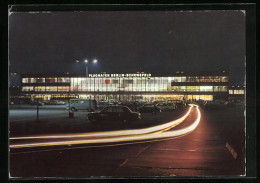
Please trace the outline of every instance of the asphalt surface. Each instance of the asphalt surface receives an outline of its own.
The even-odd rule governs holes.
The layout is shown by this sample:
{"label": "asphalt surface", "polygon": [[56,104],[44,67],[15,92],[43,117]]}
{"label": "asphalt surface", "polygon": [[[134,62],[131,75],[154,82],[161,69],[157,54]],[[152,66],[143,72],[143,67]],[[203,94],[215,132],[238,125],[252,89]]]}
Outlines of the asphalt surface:
{"label": "asphalt surface", "polygon": [[[91,124],[87,117],[88,111],[79,111],[74,113],[74,118],[69,118],[68,110],[66,110],[64,106],[41,106],[39,113],[39,121],[36,120],[36,107],[32,106],[18,107],[20,106],[12,106],[10,113],[10,137],[17,136],[29,135],[40,134],[49,134],[72,133],[88,132],[103,131],[108,131],[128,129],[136,129],[148,127],[165,123],[178,118],[188,109],[180,109],[172,111],[160,113],[155,115],[148,113],[142,113],[142,120],[132,121],[125,123],[108,121],[95,124]],[[49,108],[53,107],[53,109]]]}
{"label": "asphalt surface", "polygon": [[[187,135],[178,138],[149,142],[116,145],[114,144],[108,144],[95,147],[88,145],[82,145],[66,146],[46,148],[28,148],[10,151],[10,173],[11,177],[82,177],[96,177],[100,178],[104,177],[153,177],[157,176],[168,177],[184,177],[211,176],[239,176],[245,174],[244,165],[244,132],[243,106],[233,106],[232,108],[216,110],[205,110],[200,107],[201,115],[201,121],[197,128],[192,132]],[[164,112],[157,115],[147,114],[143,115],[142,121],[135,122],[125,125],[120,125],[112,123],[91,125],[85,118],[85,112],[77,113],[76,119],[69,119],[66,115],[66,110],[56,108],[50,111],[55,111],[60,114],[55,116],[55,121],[50,114],[48,119],[48,109],[42,110],[42,118],[45,111],[47,117],[35,125],[35,120],[33,116],[28,120],[23,120],[19,121],[19,115],[13,115],[13,110],[20,110],[18,109],[10,109],[10,137],[17,136],[39,134],[54,134],[84,132],[128,129],[143,128],[160,124],[173,120],[183,115],[188,109],[177,110],[172,112]],[[188,118],[182,123],[172,130],[181,129],[190,125],[196,117],[196,113],[192,112]],[[225,146],[227,142],[232,145],[238,154],[237,159],[234,159],[229,150]],[[31,110],[22,108],[21,110]]]}

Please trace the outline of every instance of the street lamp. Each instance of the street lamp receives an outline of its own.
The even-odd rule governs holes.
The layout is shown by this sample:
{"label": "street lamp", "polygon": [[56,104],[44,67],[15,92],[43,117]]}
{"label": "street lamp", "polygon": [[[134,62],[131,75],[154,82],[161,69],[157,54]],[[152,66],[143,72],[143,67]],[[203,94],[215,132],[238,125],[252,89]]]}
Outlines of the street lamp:
{"label": "street lamp", "polygon": [[[86,65],[86,77],[88,77],[88,67],[89,61],[86,59],[85,58],[84,62]],[[97,63],[97,59],[95,59],[91,62],[96,63]],[[78,63],[81,61],[77,60],[75,61]]]}

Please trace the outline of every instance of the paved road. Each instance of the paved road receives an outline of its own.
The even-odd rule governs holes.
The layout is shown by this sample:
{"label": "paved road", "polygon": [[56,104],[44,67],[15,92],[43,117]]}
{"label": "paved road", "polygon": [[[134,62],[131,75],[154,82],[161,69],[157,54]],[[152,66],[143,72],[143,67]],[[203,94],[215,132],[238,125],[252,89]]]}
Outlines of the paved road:
{"label": "paved road", "polygon": [[[90,148],[82,146],[77,146],[78,148],[72,146],[67,149],[60,149],[48,151],[38,151],[27,153],[11,154],[10,158],[11,172],[11,176],[16,177],[98,177],[102,176],[117,177],[123,177],[178,176],[218,176],[222,175],[231,176],[244,174],[243,154],[239,154],[238,159],[235,160],[225,146],[226,142],[231,138],[227,138],[235,135],[241,131],[227,129],[230,134],[223,135],[223,131],[225,125],[228,121],[235,124],[242,126],[243,120],[240,115],[236,115],[238,110],[208,111],[201,109],[202,115],[201,122],[195,131],[185,136],[178,138],[161,141],[150,142],[117,146],[113,146]],[[189,120],[195,119],[193,115],[182,125],[186,126]],[[221,125],[218,117],[219,113],[226,117],[221,118]],[[230,126],[225,127],[230,129]]]}

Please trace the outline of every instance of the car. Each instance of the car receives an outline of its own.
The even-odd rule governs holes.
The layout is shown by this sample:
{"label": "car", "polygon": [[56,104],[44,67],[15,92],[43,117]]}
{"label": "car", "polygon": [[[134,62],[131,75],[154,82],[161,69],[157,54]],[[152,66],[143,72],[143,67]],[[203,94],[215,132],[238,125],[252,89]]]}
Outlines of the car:
{"label": "car", "polygon": [[141,100],[137,100],[133,102],[137,103],[140,107],[141,106],[147,104],[147,101]]}
{"label": "car", "polygon": [[99,121],[121,121],[123,122],[137,120],[141,119],[141,114],[138,112],[133,112],[126,106],[118,106],[112,105],[114,106],[108,106],[101,110],[102,111],[92,112],[88,113],[88,119],[89,119],[91,123]]}
{"label": "car", "polygon": [[58,105],[63,105],[67,104],[67,102],[59,100],[56,101]]}
{"label": "car", "polygon": [[66,103],[66,102],[58,100],[49,100],[51,101],[46,101],[45,104],[48,105],[65,105]]}
{"label": "car", "polygon": [[69,103],[67,104],[66,109],[69,109],[69,107],[72,112],[74,112],[80,110],[87,110],[92,112],[93,111],[97,109],[98,109],[96,100],[88,99],[70,99]]}
{"label": "car", "polygon": [[155,100],[157,101],[153,101],[153,103],[154,105],[162,103],[164,103],[164,101],[162,100]]}
{"label": "car", "polygon": [[204,104],[204,108],[207,109],[224,109],[228,106],[228,102],[226,101],[208,101]]}
{"label": "car", "polygon": [[156,105],[160,108],[161,108],[162,111],[166,111],[175,110],[176,109],[176,105],[173,103],[163,103]]}
{"label": "car", "polygon": [[155,114],[161,112],[161,110],[157,105],[153,104],[146,104],[138,108],[138,111],[141,113],[151,113]]}
{"label": "car", "polygon": [[182,108],[186,107],[186,103],[184,101],[180,100],[168,100],[167,103],[174,103],[176,106],[176,108]]}
{"label": "car", "polygon": [[102,110],[104,107],[109,106],[109,102],[107,101],[101,100],[103,101],[98,101],[97,106],[98,104],[98,109]]}
{"label": "car", "polygon": [[117,103],[120,105],[126,105],[126,106],[130,104],[131,102],[127,100],[123,100]]}
{"label": "car", "polygon": [[144,105],[145,104],[143,104],[139,101],[132,101],[129,107],[131,107],[134,111],[138,111],[138,108]]}

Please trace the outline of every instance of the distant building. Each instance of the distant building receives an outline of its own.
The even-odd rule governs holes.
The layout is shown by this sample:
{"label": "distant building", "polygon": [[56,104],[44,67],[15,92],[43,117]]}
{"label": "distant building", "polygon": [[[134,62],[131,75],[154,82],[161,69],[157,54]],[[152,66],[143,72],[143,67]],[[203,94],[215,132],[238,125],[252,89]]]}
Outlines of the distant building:
{"label": "distant building", "polygon": [[245,101],[245,86],[233,85],[229,87],[229,100],[232,101],[236,102],[237,101]]}
{"label": "distant building", "polygon": [[29,74],[25,74],[21,75],[21,80],[22,94],[29,96],[33,99],[36,98],[41,98],[44,100],[56,99],[81,98],[90,98],[98,100],[116,99],[121,101],[124,100],[144,100],[148,101],[163,100],[174,100],[174,99],[190,101],[194,100],[198,101],[199,100],[209,101],[217,99],[222,99],[227,100],[229,95],[229,75],[227,71],[223,70],[224,71],[214,72],[188,73],[181,71],[166,73],[146,73],[142,72],[132,73],[123,73],[119,74],[115,73],[111,73],[89,74],[88,77],[79,74],[59,73]]}
{"label": "distant building", "polygon": [[20,87],[21,83],[21,79],[19,74],[15,72],[11,72],[9,75],[9,92],[10,96],[14,97],[15,96],[20,96],[21,94],[21,89]]}
{"label": "distant building", "polygon": [[18,73],[14,72],[10,72],[12,73],[9,73],[9,94],[10,98],[9,99],[11,104],[16,103],[28,103],[31,99],[29,95],[25,95],[22,93],[21,86],[21,77]]}

